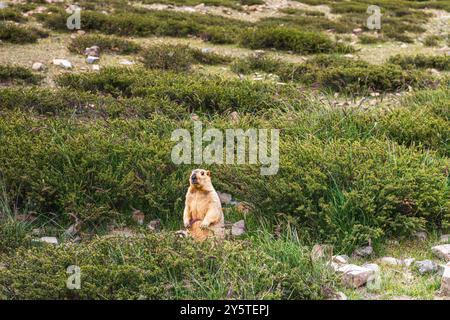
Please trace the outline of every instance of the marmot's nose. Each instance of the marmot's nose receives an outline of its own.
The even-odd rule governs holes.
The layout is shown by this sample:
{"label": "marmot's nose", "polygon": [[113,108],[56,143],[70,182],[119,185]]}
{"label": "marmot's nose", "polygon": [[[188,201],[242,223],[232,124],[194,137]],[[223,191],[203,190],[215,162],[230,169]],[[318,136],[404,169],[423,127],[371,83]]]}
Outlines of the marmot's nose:
{"label": "marmot's nose", "polygon": [[196,175],[194,174],[192,174],[191,179],[193,181],[197,180],[196,179]]}

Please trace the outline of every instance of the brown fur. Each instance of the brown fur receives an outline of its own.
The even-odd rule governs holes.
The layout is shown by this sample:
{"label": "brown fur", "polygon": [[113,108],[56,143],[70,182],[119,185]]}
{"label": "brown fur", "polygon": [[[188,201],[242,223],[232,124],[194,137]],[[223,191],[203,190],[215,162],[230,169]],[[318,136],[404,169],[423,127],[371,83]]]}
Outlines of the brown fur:
{"label": "brown fur", "polygon": [[185,209],[183,215],[183,222],[189,233],[195,240],[202,241],[209,237],[214,236],[220,238],[224,238],[224,218],[220,200],[211,182],[211,174],[209,170],[197,169],[191,172],[189,179],[190,185],[186,195]]}

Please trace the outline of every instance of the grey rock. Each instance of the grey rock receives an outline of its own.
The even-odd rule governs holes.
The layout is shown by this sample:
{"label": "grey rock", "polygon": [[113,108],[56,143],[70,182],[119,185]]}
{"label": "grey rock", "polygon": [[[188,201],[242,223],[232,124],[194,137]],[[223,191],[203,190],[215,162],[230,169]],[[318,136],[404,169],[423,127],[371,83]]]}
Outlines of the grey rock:
{"label": "grey rock", "polygon": [[415,238],[421,241],[426,241],[427,239],[427,233],[423,231],[417,231],[419,232],[415,232],[413,235]]}
{"label": "grey rock", "polygon": [[393,257],[381,257],[383,258],[379,259],[380,264],[394,266],[401,265],[402,263],[402,261]]}
{"label": "grey rock", "polygon": [[450,262],[450,244],[441,244],[443,245],[438,245],[431,248],[432,252],[438,257],[448,262],[449,260]]}
{"label": "grey rock", "polygon": [[34,62],[36,63],[33,63],[32,68],[32,70],[37,71],[41,71],[45,68],[44,67],[43,63],[38,62]]}
{"label": "grey rock", "polygon": [[219,192],[219,190],[217,193],[222,204],[227,205],[231,203],[232,199],[232,198],[231,194]]}
{"label": "grey rock", "polygon": [[240,220],[238,221],[232,225],[231,232],[232,235],[235,236],[239,236],[245,233],[245,224],[244,220]]}
{"label": "grey rock", "polygon": [[439,242],[442,243],[446,243],[450,242],[450,234],[444,234],[446,235],[441,235],[440,240]]}
{"label": "grey rock", "polygon": [[361,266],[364,268],[366,268],[371,270],[375,273],[378,273],[380,270],[380,266],[379,268],[378,264],[372,263],[367,263]]}
{"label": "grey rock", "polygon": [[86,63],[91,64],[95,63],[95,62],[99,61],[99,57],[89,55],[88,57],[87,55],[86,62]]}
{"label": "grey rock", "polygon": [[362,286],[362,285],[366,284],[370,276],[375,273],[372,269],[366,268],[351,264],[347,264],[340,267],[337,271],[342,274],[342,280],[345,286],[353,288],[357,288]]}
{"label": "grey rock", "polygon": [[368,245],[368,246],[361,247],[355,250],[353,253],[354,256],[363,258],[371,256],[373,254],[373,250],[372,246]]}
{"label": "grey rock", "polygon": [[72,66],[71,62],[65,59],[53,59],[53,64],[64,68],[67,69],[71,69],[72,67]]}
{"label": "grey rock", "polygon": [[347,264],[349,259],[350,258],[346,255],[334,255],[336,256],[332,256],[332,262],[336,263],[337,264]]}
{"label": "grey rock", "polygon": [[417,261],[416,260],[415,265],[417,268],[419,273],[422,274],[433,272],[437,271],[438,267],[436,263],[430,260],[425,260],[421,261]]}
{"label": "grey rock", "polygon": [[160,219],[157,219],[150,221],[148,225],[147,224],[147,228],[151,231],[159,231],[161,227],[161,223]]}
{"label": "grey rock", "polygon": [[409,267],[415,262],[415,258],[407,258],[402,260],[402,264],[407,267]]}
{"label": "grey rock", "polygon": [[447,264],[443,273],[441,281],[441,285],[440,290],[442,295],[446,296],[450,296],[450,264]]}

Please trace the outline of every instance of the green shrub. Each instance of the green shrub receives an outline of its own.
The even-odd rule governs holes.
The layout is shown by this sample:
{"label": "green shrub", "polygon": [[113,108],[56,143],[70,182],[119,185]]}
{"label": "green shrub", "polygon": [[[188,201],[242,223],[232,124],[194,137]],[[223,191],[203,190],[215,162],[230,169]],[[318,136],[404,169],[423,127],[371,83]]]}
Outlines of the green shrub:
{"label": "green shrub", "polygon": [[195,63],[212,64],[218,64],[227,62],[230,59],[211,52],[203,52],[199,49],[192,48],[186,45],[181,45],[159,44],[161,45],[156,45],[146,48],[142,54],[143,62],[146,67],[150,69],[175,70],[176,71],[186,71],[190,69],[191,65]]}
{"label": "green shrub", "polygon": [[359,39],[360,43],[365,44],[371,44],[387,42],[385,41],[387,40],[382,37],[378,36],[365,35],[367,34],[363,34],[359,36]]}
{"label": "green shrub", "polygon": [[187,109],[163,98],[159,99],[151,97],[117,98],[108,95],[102,96],[78,90],[68,89],[61,89],[55,90],[44,88],[6,88],[0,90],[0,110],[11,110],[28,111],[36,115],[57,116],[81,116],[93,119],[98,118],[151,118],[156,115],[163,114],[169,117],[176,118],[180,116],[183,112],[187,113]]}
{"label": "green shrub", "polygon": [[439,45],[439,42],[443,39],[439,36],[435,35],[429,35],[425,37],[424,41],[424,45],[430,47],[434,47]]}
{"label": "green shrub", "polygon": [[395,64],[399,65],[403,68],[407,69],[420,68],[433,68],[439,70],[450,70],[450,57],[445,55],[435,56],[429,56],[420,54],[416,54],[418,55],[412,56],[398,55],[390,57],[389,62]]}
{"label": "green shrub", "polygon": [[9,7],[1,9],[0,10],[0,20],[6,20],[18,22],[21,22],[25,20],[25,18],[21,13],[20,11],[14,8],[10,8]]}
{"label": "green shrub", "polygon": [[34,74],[31,70],[24,67],[13,65],[0,65],[0,83],[4,83],[27,84],[36,84],[43,78],[39,75]]}
{"label": "green shrub", "polygon": [[295,81],[310,85],[315,84],[327,89],[355,94],[364,93],[368,91],[394,91],[403,89],[408,86],[423,87],[430,83],[431,78],[427,75],[414,70],[404,71],[399,67],[393,64],[375,65],[359,60],[354,60],[334,55],[318,55],[302,64],[297,64],[284,62],[261,55],[259,56],[252,56],[235,61],[232,66],[232,70],[239,73],[250,73],[250,71],[258,70],[278,75],[282,81]]}
{"label": "green shrub", "polygon": [[286,27],[263,27],[259,28],[251,28],[243,32],[240,44],[251,49],[272,48],[280,50],[287,50],[302,54],[322,53],[335,52],[347,52],[351,51],[349,47],[344,47],[343,45],[333,42],[330,38],[323,34],[315,32],[308,32],[300,31],[297,29]]}
{"label": "green shrub", "polygon": [[186,107],[191,112],[221,113],[228,110],[237,110],[243,112],[254,112],[263,111],[269,108],[276,108],[290,103],[299,95],[288,86],[278,86],[274,84],[221,78],[217,76],[204,77],[196,74],[178,74],[170,72],[146,71],[138,69],[104,68],[100,73],[92,74],[64,74],[59,77],[58,82],[61,86],[75,89],[127,97],[154,97],[171,101]]}
{"label": "green shrub", "polygon": [[45,32],[35,28],[25,27],[9,22],[0,22],[0,40],[7,42],[20,44],[31,43],[35,42],[40,38],[48,36],[49,35]]}
{"label": "green shrub", "polygon": [[68,48],[71,51],[79,54],[83,54],[85,49],[95,45],[100,47],[101,51],[111,53],[126,54],[135,53],[141,50],[141,47],[136,43],[132,41],[127,40],[112,36],[94,35],[85,35],[74,38],[69,45]]}
{"label": "green shrub", "polygon": [[[56,247],[48,246],[35,247],[30,250],[19,249],[15,255],[8,257],[5,262],[7,269],[0,271],[0,298],[6,299],[230,299],[323,299],[325,288],[334,291],[334,277],[319,263],[313,266],[305,249],[297,244],[273,239],[257,245],[250,242],[236,241],[194,243],[186,239],[180,239],[169,233],[161,234],[142,234],[134,238],[112,237],[97,238],[88,243]],[[67,289],[66,282],[69,276],[66,271],[69,265],[77,265],[81,271],[81,288],[77,290]],[[280,257],[280,249],[287,254]]]}

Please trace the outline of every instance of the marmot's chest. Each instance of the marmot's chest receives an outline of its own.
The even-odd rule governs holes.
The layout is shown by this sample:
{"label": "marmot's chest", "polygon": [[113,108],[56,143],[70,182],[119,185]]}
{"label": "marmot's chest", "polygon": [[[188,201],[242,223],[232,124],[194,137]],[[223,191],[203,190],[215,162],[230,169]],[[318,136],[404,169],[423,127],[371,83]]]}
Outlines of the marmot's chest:
{"label": "marmot's chest", "polygon": [[205,195],[197,192],[189,196],[191,216],[193,220],[199,219],[203,219],[207,213],[213,203],[212,204],[212,200],[209,195]]}

